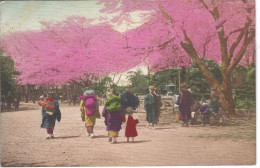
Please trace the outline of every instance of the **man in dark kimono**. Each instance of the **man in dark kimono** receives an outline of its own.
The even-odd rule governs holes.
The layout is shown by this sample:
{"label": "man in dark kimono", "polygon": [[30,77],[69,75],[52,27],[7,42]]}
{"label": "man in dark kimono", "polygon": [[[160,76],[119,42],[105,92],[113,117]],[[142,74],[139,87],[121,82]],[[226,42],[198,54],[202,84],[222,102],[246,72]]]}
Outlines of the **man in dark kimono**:
{"label": "man in dark kimono", "polygon": [[124,115],[125,113],[126,108],[130,107],[134,110],[136,110],[136,109],[139,105],[139,98],[131,93],[131,88],[129,84],[126,89],[126,90],[122,93],[121,98],[122,111]]}
{"label": "man in dark kimono", "polygon": [[157,122],[158,109],[157,106],[158,102],[157,104],[157,98],[154,92],[155,90],[154,91],[154,86],[149,86],[149,89],[150,93],[144,96],[144,108],[146,112],[146,120],[148,123],[150,127],[150,125],[154,126]]}
{"label": "man in dark kimono", "polygon": [[188,126],[188,122],[191,118],[191,107],[193,98],[191,93],[188,89],[185,84],[182,84],[181,86],[181,90],[179,94],[178,99],[176,103],[178,106],[179,104],[179,119],[184,122],[183,123],[182,126]]}

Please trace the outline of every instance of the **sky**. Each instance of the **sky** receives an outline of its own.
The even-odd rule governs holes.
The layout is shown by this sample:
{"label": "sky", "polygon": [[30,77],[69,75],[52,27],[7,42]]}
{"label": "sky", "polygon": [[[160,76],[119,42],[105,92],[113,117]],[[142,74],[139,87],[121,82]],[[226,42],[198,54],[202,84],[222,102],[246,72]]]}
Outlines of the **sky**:
{"label": "sky", "polygon": [[[87,1],[4,1],[0,2],[0,6],[1,18],[0,22],[1,28],[1,34],[5,34],[9,32],[17,31],[36,30],[40,30],[41,26],[39,21],[49,21],[56,22],[64,20],[69,16],[83,16],[87,18],[101,17],[105,17],[112,18],[115,14],[109,14],[109,15],[99,12],[100,8],[101,9],[105,7],[101,4],[97,4],[98,0],[91,0]],[[115,29],[121,32],[134,28],[142,24],[141,22],[136,24],[130,25],[123,24],[119,26],[115,25],[114,26]],[[140,22],[140,17],[138,17],[138,12],[133,14],[136,21]]]}

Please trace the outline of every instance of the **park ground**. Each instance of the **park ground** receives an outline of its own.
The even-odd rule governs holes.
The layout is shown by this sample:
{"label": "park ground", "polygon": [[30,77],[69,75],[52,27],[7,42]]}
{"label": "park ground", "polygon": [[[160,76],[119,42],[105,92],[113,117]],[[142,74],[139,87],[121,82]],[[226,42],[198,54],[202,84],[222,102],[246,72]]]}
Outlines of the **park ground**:
{"label": "park ground", "polygon": [[[242,112],[238,115],[236,119],[227,124],[219,126],[208,126],[194,125],[187,127],[182,127],[175,119],[175,114],[171,112],[163,113],[161,117],[160,122],[155,128],[147,128],[145,121],[145,114],[142,110],[138,114],[140,122],[137,127],[138,135],[135,139],[135,143],[127,143],[124,134],[124,128],[120,131],[117,144],[109,144],[103,118],[97,120],[94,130],[95,134],[95,138],[91,139],[86,135],[86,130],[80,116],[80,111],[78,106],[70,106],[61,104],[62,119],[60,123],[56,122],[56,126],[54,131],[55,139],[46,139],[46,130],[40,128],[41,120],[41,108],[36,104],[26,103],[22,103],[20,107],[19,111],[1,112],[1,166],[8,167],[75,167],[82,166],[86,167],[91,166],[177,166],[232,165],[256,165],[256,119],[255,112],[251,113],[250,117]],[[99,110],[102,110],[102,105]]]}

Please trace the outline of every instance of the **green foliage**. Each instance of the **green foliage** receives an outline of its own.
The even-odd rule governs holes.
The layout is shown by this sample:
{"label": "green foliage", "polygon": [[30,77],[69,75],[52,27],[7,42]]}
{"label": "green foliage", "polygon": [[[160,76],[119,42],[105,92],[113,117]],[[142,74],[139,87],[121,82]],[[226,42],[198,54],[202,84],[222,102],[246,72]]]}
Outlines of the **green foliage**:
{"label": "green foliage", "polygon": [[148,80],[146,76],[145,76],[141,70],[141,69],[136,70],[138,71],[132,71],[128,72],[128,77],[127,77],[130,81],[132,86],[131,91],[132,93],[139,94],[147,94],[149,90],[148,87],[149,83],[148,85]]}
{"label": "green foliage", "polygon": [[[157,87],[161,92],[161,93],[166,94],[167,90],[166,89],[166,85],[172,84],[176,85],[176,88],[178,88],[178,70],[176,69],[165,69],[167,70],[159,71],[155,73],[154,74],[151,79],[151,85],[153,85]],[[185,78],[185,69],[182,69],[181,73],[181,77],[182,83]]]}
{"label": "green foliage", "polygon": [[[210,97],[210,92],[211,90],[209,85],[206,79],[205,79],[197,65],[194,63],[193,63],[190,69],[190,79],[188,84],[192,91],[194,97],[198,100],[202,100],[209,99]],[[216,80],[220,83],[222,82],[221,69],[219,65],[212,60],[208,59],[204,59],[203,62],[211,73],[212,73]]]}
{"label": "green foliage", "polygon": [[236,109],[255,109],[256,105],[256,94],[255,77],[256,69],[255,64],[253,64],[247,69],[246,67],[240,66],[236,67],[233,74],[233,95]]}
{"label": "green foliage", "polygon": [[112,80],[111,77],[106,76],[104,77],[97,83],[93,86],[93,88],[95,92],[98,96],[100,96],[106,93],[107,89],[107,87],[111,82],[112,84]]}
{"label": "green foliage", "polygon": [[14,62],[11,58],[7,56],[3,56],[3,54],[1,50],[0,50],[1,68],[1,101],[5,101],[13,96],[15,91],[16,86],[16,82],[14,78],[13,79],[14,73]]}
{"label": "green foliage", "polygon": [[94,86],[90,87],[94,89],[96,94],[99,96],[104,95],[102,94],[106,94],[108,86],[110,86],[114,91],[116,95],[121,95],[121,93],[125,90],[125,86],[118,86],[114,84],[113,85],[113,81],[111,77],[107,76],[106,76],[104,77],[97,83],[96,83],[92,85]]}
{"label": "green foliage", "polygon": [[125,92],[126,87],[125,86],[121,86],[113,85],[112,87],[114,90],[115,94],[119,96],[120,95],[121,95],[124,90]]}

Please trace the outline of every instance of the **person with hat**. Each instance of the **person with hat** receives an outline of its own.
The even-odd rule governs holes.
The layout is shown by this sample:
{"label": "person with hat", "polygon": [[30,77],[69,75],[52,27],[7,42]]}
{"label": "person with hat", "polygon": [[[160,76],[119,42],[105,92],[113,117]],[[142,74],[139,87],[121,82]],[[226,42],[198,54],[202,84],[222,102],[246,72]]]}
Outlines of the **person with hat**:
{"label": "person with hat", "polygon": [[97,97],[94,91],[94,90],[89,89],[84,92],[84,95],[80,96],[79,98],[81,99],[80,104],[80,108],[81,112],[82,122],[85,122],[85,126],[87,130],[87,134],[90,138],[94,138],[94,126],[96,122],[96,118],[100,118],[99,107]]}
{"label": "person with hat", "polygon": [[155,92],[155,87],[153,86],[149,86],[149,94],[145,95],[144,98],[144,108],[146,112],[146,120],[149,126],[155,126],[153,125],[157,124],[157,123],[158,107],[157,109],[158,104]]}
{"label": "person with hat", "polygon": [[117,138],[121,129],[122,121],[121,103],[121,99],[120,96],[116,96],[114,90],[115,89],[109,88],[107,92],[107,97],[105,101],[105,105],[103,110],[102,115],[105,119],[106,130],[108,131],[109,138],[109,142],[115,143],[117,142]]}
{"label": "person with hat", "polygon": [[188,126],[188,122],[191,118],[191,106],[193,101],[193,97],[191,93],[188,89],[185,83],[183,83],[182,85],[181,83],[181,88],[176,104],[179,105],[179,119],[183,122],[182,125],[183,126]]}

